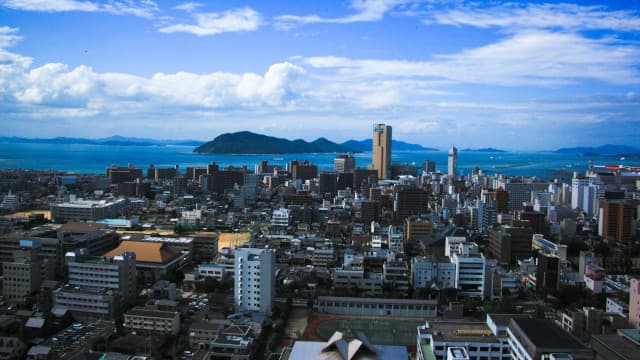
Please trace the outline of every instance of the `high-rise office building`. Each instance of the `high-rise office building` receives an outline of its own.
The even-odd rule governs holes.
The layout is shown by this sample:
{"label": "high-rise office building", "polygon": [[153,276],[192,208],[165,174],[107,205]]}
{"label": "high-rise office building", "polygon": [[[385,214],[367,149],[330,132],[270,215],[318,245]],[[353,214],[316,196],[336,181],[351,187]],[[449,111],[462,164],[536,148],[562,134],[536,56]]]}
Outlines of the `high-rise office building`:
{"label": "high-rise office building", "polygon": [[245,248],[236,249],[234,266],[235,270],[234,296],[236,311],[249,311],[263,314],[267,314],[271,312],[275,291],[275,251],[267,249]]}
{"label": "high-rise office building", "polygon": [[338,173],[349,173],[354,171],[356,162],[354,157],[350,154],[343,154],[337,155],[334,159],[334,171]]}
{"label": "high-rise office building", "polygon": [[379,179],[387,179],[391,177],[391,167],[392,145],[392,127],[384,124],[378,124],[374,127],[373,140],[373,169],[377,170]]}
{"label": "high-rise office building", "polygon": [[600,209],[599,226],[600,235],[604,238],[621,242],[630,243],[632,236],[633,208],[630,202],[625,200],[614,200],[604,199],[602,208]]}
{"label": "high-rise office building", "polygon": [[458,149],[453,146],[452,147],[448,153],[448,176],[452,178],[456,178],[457,168],[457,150]]}

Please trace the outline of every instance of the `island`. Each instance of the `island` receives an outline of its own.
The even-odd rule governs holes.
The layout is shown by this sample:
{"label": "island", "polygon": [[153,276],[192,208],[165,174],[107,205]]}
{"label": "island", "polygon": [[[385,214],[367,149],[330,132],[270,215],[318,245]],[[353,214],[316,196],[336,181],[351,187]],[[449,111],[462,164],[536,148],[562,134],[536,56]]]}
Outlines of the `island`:
{"label": "island", "polygon": [[296,153],[337,153],[360,152],[360,151],[330,141],[322,137],[310,142],[301,139],[291,140],[253,133],[248,131],[227,133],[217,136],[215,139],[195,148],[192,152],[203,154],[283,154],[287,153],[291,154]]}

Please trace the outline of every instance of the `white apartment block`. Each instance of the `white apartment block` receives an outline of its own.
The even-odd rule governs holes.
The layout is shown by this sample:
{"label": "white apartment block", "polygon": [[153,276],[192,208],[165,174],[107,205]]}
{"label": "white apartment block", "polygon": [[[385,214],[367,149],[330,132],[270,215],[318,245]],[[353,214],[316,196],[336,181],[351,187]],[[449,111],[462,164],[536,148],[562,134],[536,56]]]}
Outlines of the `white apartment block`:
{"label": "white apartment block", "polygon": [[81,199],[59,204],[51,205],[51,219],[57,222],[72,221],[84,221],[89,220],[93,221],[101,219],[116,218],[124,213],[126,203],[126,199],[117,199],[108,201],[104,200],[97,201]]}
{"label": "white apartment block", "polygon": [[271,313],[273,300],[275,293],[275,251],[267,249],[245,248],[236,249],[234,265],[234,298],[236,311],[248,311],[266,314]]}
{"label": "white apartment block", "polygon": [[275,226],[279,226],[286,227],[289,225],[289,210],[285,208],[279,208],[281,209],[274,210],[272,214],[271,225]]}

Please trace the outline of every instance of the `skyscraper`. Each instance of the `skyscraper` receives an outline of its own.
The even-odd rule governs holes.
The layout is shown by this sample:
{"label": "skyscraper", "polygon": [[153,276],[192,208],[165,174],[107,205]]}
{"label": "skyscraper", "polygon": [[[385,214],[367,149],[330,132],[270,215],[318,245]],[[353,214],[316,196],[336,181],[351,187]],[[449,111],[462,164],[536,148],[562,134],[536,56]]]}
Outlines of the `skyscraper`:
{"label": "skyscraper", "polygon": [[384,124],[378,124],[374,127],[373,140],[373,169],[377,170],[379,179],[387,179],[391,177],[392,133],[392,127]]}
{"label": "skyscraper", "polygon": [[449,151],[448,156],[448,176],[452,178],[456,178],[457,166],[457,150],[458,149],[453,146],[452,147]]}

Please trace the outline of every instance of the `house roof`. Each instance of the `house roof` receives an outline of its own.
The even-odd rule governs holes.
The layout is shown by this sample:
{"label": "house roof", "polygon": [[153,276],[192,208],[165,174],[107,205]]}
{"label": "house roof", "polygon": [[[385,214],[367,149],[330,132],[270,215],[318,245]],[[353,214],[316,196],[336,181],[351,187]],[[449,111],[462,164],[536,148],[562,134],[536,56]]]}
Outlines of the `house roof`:
{"label": "house roof", "polygon": [[108,257],[120,255],[125,252],[134,252],[136,255],[136,261],[139,262],[155,263],[166,264],[180,255],[180,250],[172,246],[165,243],[158,243],[138,241],[122,241],[118,247],[103,255]]}

